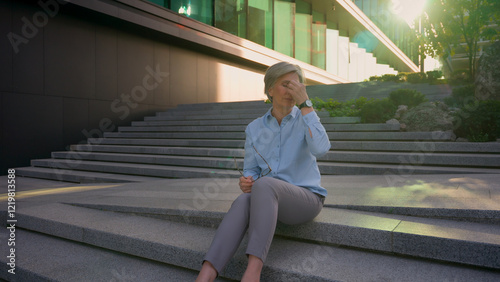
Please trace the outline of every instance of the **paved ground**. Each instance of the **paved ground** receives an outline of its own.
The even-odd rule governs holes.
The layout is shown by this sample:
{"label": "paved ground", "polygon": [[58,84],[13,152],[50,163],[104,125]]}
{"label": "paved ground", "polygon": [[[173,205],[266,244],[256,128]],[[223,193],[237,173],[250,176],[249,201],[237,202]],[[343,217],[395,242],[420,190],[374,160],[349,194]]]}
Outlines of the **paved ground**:
{"label": "paved ground", "polygon": [[[472,175],[425,175],[329,176],[323,177],[322,182],[329,194],[325,203],[326,207],[381,212],[386,212],[388,216],[409,215],[440,217],[466,217],[483,219],[487,217],[493,219],[492,230],[498,231],[500,208],[500,175],[490,174],[476,174]],[[16,177],[16,204],[20,209],[44,205],[56,202],[61,202],[91,205],[125,206],[129,208],[143,209],[166,208],[214,212],[226,212],[233,199],[240,194],[236,178],[170,179],[141,183],[126,183],[76,184],[45,180]],[[492,277],[500,277],[499,273],[464,266],[462,270],[457,266],[439,266],[434,274],[444,277],[458,277],[455,275],[470,275],[467,277],[482,277],[488,280]],[[0,201],[7,202],[7,176],[0,176]],[[7,205],[3,204],[0,210],[5,210]],[[487,230],[482,233],[492,233]],[[191,277],[197,274],[193,271]],[[416,266],[413,261],[411,267]],[[462,279],[456,281],[467,281]]]}
{"label": "paved ground", "polygon": [[[453,209],[489,210],[500,211],[500,174],[473,174],[471,175],[416,175],[404,176],[384,175],[351,176],[347,175],[337,176],[326,176],[322,178],[322,185],[327,189],[329,194],[324,205],[335,206],[374,206]],[[121,183],[81,184],[17,177],[16,182],[16,200],[22,202],[27,201],[35,203],[39,201],[46,201],[53,197],[71,197],[74,193],[88,191],[94,196],[107,195],[111,192],[117,197],[130,195],[131,191],[136,191],[139,197],[133,200],[138,204],[150,205],[148,195],[152,193],[161,198],[169,198],[175,190],[195,193],[193,201],[200,199],[216,199],[219,193],[224,192],[227,201],[241,193],[237,186],[237,180],[232,178],[222,179],[170,179],[145,183]],[[4,201],[7,194],[8,176],[0,176],[0,200]]]}

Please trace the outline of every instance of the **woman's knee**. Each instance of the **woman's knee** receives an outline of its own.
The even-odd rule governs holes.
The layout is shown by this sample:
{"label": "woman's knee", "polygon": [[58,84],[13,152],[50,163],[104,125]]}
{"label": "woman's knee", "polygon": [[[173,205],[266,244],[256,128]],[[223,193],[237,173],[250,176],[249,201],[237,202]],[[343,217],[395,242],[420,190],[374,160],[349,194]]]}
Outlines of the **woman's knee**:
{"label": "woman's knee", "polygon": [[241,207],[248,206],[250,205],[250,201],[251,195],[248,193],[242,193],[244,194],[240,194],[233,202],[231,206],[236,206]]}
{"label": "woman's knee", "polygon": [[253,185],[251,194],[255,195],[268,194],[270,195],[275,194],[274,188],[272,183],[274,179],[270,177],[262,177],[257,180]]}

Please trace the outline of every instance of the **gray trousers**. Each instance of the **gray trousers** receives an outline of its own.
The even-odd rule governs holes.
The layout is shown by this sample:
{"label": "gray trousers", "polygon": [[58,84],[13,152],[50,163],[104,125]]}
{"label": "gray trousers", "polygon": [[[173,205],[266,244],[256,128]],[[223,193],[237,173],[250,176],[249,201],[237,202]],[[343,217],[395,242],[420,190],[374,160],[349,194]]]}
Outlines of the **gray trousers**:
{"label": "gray trousers", "polygon": [[264,262],[273,238],[276,226],[278,220],[283,223],[292,225],[304,223],[310,221],[316,217],[322,209],[324,200],[311,191],[271,177],[261,177],[253,184],[251,193],[243,193],[235,200],[219,226],[215,236],[204,260],[210,262],[219,273],[223,270],[227,263],[233,256],[240,244],[247,230],[249,242],[245,254],[256,256]]}

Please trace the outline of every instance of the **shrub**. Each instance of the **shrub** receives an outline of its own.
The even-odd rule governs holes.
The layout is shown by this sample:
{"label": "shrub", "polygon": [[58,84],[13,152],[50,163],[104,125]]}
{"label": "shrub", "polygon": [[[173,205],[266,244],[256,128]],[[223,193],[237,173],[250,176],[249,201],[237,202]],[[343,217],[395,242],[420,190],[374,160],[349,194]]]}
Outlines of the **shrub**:
{"label": "shrub", "polygon": [[470,110],[462,110],[456,114],[454,123],[455,129],[455,134],[459,137],[464,137],[474,142],[489,141],[494,141],[500,137],[500,101],[487,100],[489,101],[484,101],[478,102],[477,106]]}
{"label": "shrub", "polygon": [[315,108],[319,110],[324,109],[328,111],[331,117],[342,117],[340,116],[346,117],[359,116],[359,112],[362,106],[369,102],[368,98],[362,97],[357,99],[353,99],[348,101],[342,102],[332,99],[330,99],[326,102],[319,98],[316,97],[312,99]]}
{"label": "shrub", "polygon": [[476,98],[474,96],[475,90],[475,86],[474,84],[471,84],[461,87],[454,88],[452,91],[452,95],[449,97],[444,98],[444,103],[451,107],[462,108],[466,107],[473,104],[475,102]]}
{"label": "shrub", "polygon": [[446,106],[439,102],[427,102],[419,105],[404,113],[399,122],[406,124],[406,131],[445,131],[453,129],[453,117],[449,113]]}
{"label": "shrub", "polygon": [[389,100],[393,102],[395,106],[404,105],[408,106],[408,109],[412,108],[428,100],[425,95],[416,90],[412,89],[399,89],[390,93],[389,98]]}
{"label": "shrub", "polygon": [[384,74],[381,79],[381,81],[392,81],[397,82],[399,81],[399,77],[397,75],[391,74]]}
{"label": "shrub", "polygon": [[360,111],[361,123],[383,123],[393,117],[397,108],[397,106],[391,101],[387,98],[383,99],[372,101],[363,105]]}
{"label": "shrub", "polygon": [[427,76],[426,74],[422,72],[417,72],[419,73],[411,73],[407,75],[407,81],[411,83],[422,83],[427,81]]}
{"label": "shrub", "polygon": [[449,79],[449,83],[455,85],[461,85],[465,83],[470,83],[471,82],[470,75],[470,71],[466,69],[458,69],[460,70],[456,70],[451,73]]}
{"label": "shrub", "polygon": [[426,72],[427,76],[429,82],[433,82],[441,78],[443,75],[442,71],[438,70],[434,70],[436,71],[430,71]]}

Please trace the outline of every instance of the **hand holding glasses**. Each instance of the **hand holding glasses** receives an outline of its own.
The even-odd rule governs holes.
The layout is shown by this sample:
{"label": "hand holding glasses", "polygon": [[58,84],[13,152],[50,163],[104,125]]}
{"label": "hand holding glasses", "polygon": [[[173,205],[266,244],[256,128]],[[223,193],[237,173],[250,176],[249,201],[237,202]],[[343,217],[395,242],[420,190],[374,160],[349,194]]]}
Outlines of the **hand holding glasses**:
{"label": "hand holding glasses", "polygon": [[[255,147],[255,146],[252,145],[257,154],[261,157],[268,167],[268,168],[261,172],[261,173],[258,178],[253,181],[255,181],[260,178],[265,176],[269,174],[272,170],[268,163],[264,158],[257,150]],[[236,159],[233,157],[235,163],[235,167],[244,178],[244,175],[242,171],[240,170],[239,169],[237,165]]]}

